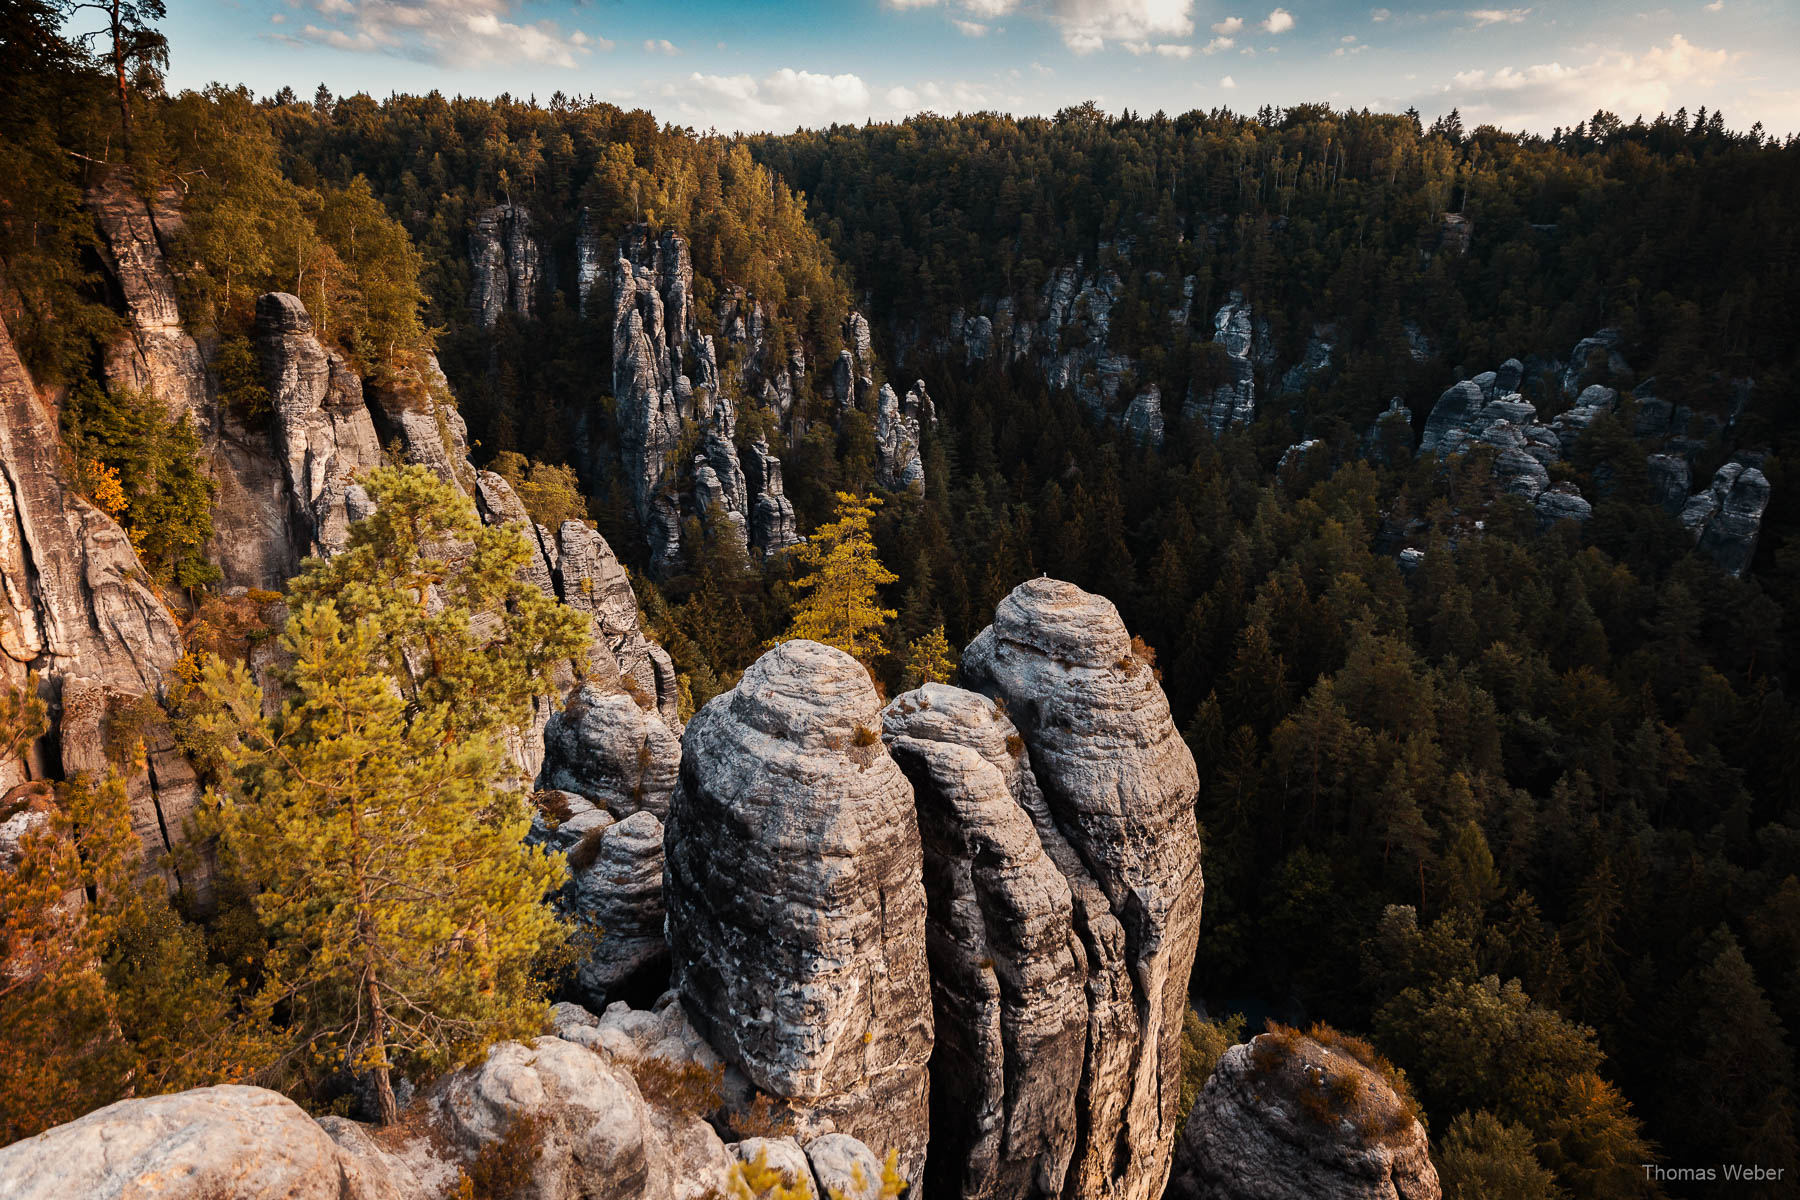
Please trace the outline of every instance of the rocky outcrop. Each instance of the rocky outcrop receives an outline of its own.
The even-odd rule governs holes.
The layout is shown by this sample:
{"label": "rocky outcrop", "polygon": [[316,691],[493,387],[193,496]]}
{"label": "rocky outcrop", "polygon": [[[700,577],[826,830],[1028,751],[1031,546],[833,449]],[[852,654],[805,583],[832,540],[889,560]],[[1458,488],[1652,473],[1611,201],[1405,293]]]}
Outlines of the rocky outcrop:
{"label": "rocky outcrop", "polygon": [[1678,515],[1683,525],[1693,534],[1697,547],[1730,575],[1742,577],[1754,559],[1762,518],[1770,499],[1770,486],[1761,469],[1736,459],[1719,468],[1708,488],[1690,497]]}
{"label": "rocky outcrop", "polygon": [[1624,338],[1618,329],[1609,328],[1601,330],[1577,343],[1561,372],[1559,382],[1564,394],[1573,397],[1584,389],[1583,379],[1595,376],[1606,380],[1627,373],[1630,369],[1618,349]]}
{"label": "rocky outcrop", "polygon": [[138,694],[157,692],[184,649],[175,622],[150,585],[123,529],[71,487],[65,475],[55,417],[40,400],[5,327],[0,322],[0,592],[0,672],[16,685],[32,667],[52,678],[79,673],[117,691]]}
{"label": "rocky outcrop", "polygon": [[355,477],[382,464],[382,447],[363,393],[362,380],[339,352],[325,348],[314,335],[310,318],[298,297],[283,292],[260,295],[256,305],[256,345],[273,410],[275,452],[283,467],[294,518],[291,548],[295,570],[303,556],[335,554],[346,545],[349,524],[370,514],[375,506]]}
{"label": "rocky outcrop", "polygon": [[647,1097],[627,1062],[574,1041],[546,1035],[527,1045],[512,1041],[494,1046],[480,1065],[451,1077],[442,1087],[436,1106],[447,1141],[466,1158],[498,1140],[521,1116],[535,1117],[543,1144],[534,1164],[531,1194],[553,1200],[578,1197],[587,1200],[698,1200],[709,1193],[724,1194],[733,1163],[721,1140],[699,1115],[680,1111]]}
{"label": "rocky outcrop", "polygon": [[926,960],[922,855],[911,787],[880,741],[880,704],[866,669],[842,652],[809,641],[790,641],[763,654],[734,689],[712,700],[687,724],[680,777],[666,824],[665,894],[674,986],[697,1031],[755,1086],[781,1102],[804,1136],[840,1131],[898,1152],[903,1176],[917,1179],[924,1164],[928,1126],[926,1069],[932,1048],[933,1023]]}
{"label": "rocky outcrop", "polygon": [[593,644],[586,671],[597,683],[620,687],[635,697],[646,697],[670,728],[679,729],[678,684],[672,660],[664,649],[645,635],[639,623],[637,602],[625,570],[603,536],[578,521],[566,521],[551,538],[546,531],[539,541],[558,596],[568,606],[590,615]]}
{"label": "rocky outcrop", "polygon": [[883,383],[878,396],[876,428],[877,479],[881,486],[891,491],[924,492],[924,471],[920,456],[921,425],[918,414],[924,389],[922,380],[914,390],[909,391],[903,404],[890,385]]}
{"label": "rocky outcrop", "polygon": [[1223,349],[1226,378],[1206,394],[1190,394],[1184,408],[1184,420],[1201,422],[1216,436],[1234,426],[1246,426],[1254,420],[1256,409],[1256,370],[1259,358],[1266,357],[1267,332],[1256,318],[1253,309],[1240,292],[1233,291],[1214,317],[1214,341]]}
{"label": "rocky outcrop", "polygon": [[[928,912],[927,942],[938,1036],[930,1064],[933,1144],[925,1181],[925,1194],[999,1198],[1062,1194],[1079,1133],[1077,1103],[1088,1049],[1090,960],[1077,927],[1077,905],[1098,904],[1113,937],[1119,932],[1090,878],[1078,899],[1063,871],[1080,871],[1079,860],[1056,833],[1017,731],[993,701],[963,689],[930,684],[896,698],[883,712],[883,733],[892,755],[913,785],[923,849]],[[1116,989],[1122,979],[1096,979],[1102,991]],[[1061,852],[1061,862],[1045,851],[1046,838]]]}
{"label": "rocky outcrop", "polygon": [[754,496],[750,527],[750,542],[765,556],[787,549],[804,541],[799,534],[792,502],[785,496],[781,460],[771,453],[767,439],[760,437],[752,444],[745,476]]}
{"label": "rocky outcrop", "polygon": [[541,250],[532,231],[531,215],[523,205],[511,204],[488,208],[477,215],[470,233],[470,255],[472,282],[469,304],[479,328],[492,329],[507,311],[524,321],[533,318],[543,273]]}
{"label": "rocky outcrop", "polygon": [[402,461],[423,466],[467,492],[473,489],[474,473],[468,462],[467,428],[451,396],[449,385],[434,354],[427,354],[420,370],[391,379],[369,379],[365,385],[381,446],[399,445]]}
{"label": "rocky outcrop", "polygon": [[1646,470],[1651,492],[1657,504],[1672,515],[1678,515],[1686,507],[1692,482],[1692,468],[1685,457],[1672,454],[1652,454],[1646,457]]}
{"label": "rocky outcrop", "polygon": [[584,682],[547,724],[544,735],[545,753],[537,787],[574,793],[620,818],[644,810],[660,819],[666,815],[678,772],[681,747],[676,732],[653,707],[648,707],[624,690],[613,690],[593,682]]}
{"label": "rocky outcrop", "polygon": [[595,293],[608,279],[609,264],[605,248],[605,237],[594,225],[589,208],[583,207],[578,217],[576,237],[576,262],[577,312],[584,319],[600,312],[601,300]]}
{"label": "rocky outcrop", "polygon": [[1439,1200],[1441,1191],[1424,1130],[1379,1072],[1350,1052],[1289,1031],[1264,1035],[1226,1050],[1189,1116],[1167,1194],[1170,1200]]}
{"label": "rocky outcrop", "polygon": [[1193,757],[1177,733],[1153,669],[1136,655],[1114,605],[1064,582],[1037,578],[1019,586],[999,604],[993,624],[972,642],[962,657],[963,678],[975,689],[1003,703],[1030,756],[1030,770],[1043,796],[1039,838],[1071,888],[1075,930],[1087,957],[1087,1057],[1076,1099],[1077,1137],[1064,1194],[1149,1200],[1159,1194],[1167,1176],[1178,1092],[1180,1027],[1199,930],[1202,890],[1199,846],[1192,807],[1199,783]]}
{"label": "rocky outcrop", "polygon": [[1301,356],[1281,377],[1280,391],[1284,394],[1296,394],[1304,391],[1311,382],[1329,370],[1338,340],[1337,330],[1331,325],[1315,325],[1307,340]]}
{"label": "rocky outcrop", "polygon": [[235,1200],[422,1200],[439,1194],[410,1172],[372,1154],[347,1152],[312,1118],[281,1094],[252,1086],[217,1086],[146,1099],[124,1100],[0,1150],[0,1194],[15,1200],[66,1200],[70,1197],[158,1197],[164,1200],[208,1200],[229,1195]]}
{"label": "rocky outcrop", "polygon": [[1165,425],[1160,388],[1149,384],[1133,397],[1126,409],[1122,419],[1122,425],[1136,443],[1156,449],[1163,447],[1165,436]]}
{"label": "rocky outcrop", "polygon": [[124,172],[111,172],[90,190],[86,201],[96,220],[103,260],[123,299],[127,338],[108,347],[105,373],[112,384],[154,394],[168,406],[172,415],[188,414],[199,429],[210,426],[205,370],[200,350],[183,325],[177,301],[176,282],[163,254],[162,241],[180,223],[172,208],[160,205],[153,211]]}
{"label": "rocky outcrop", "polygon": [[1534,502],[1539,528],[1548,529],[1561,520],[1587,521],[1592,515],[1592,507],[1573,484],[1565,483],[1556,485],[1538,495]]}
{"label": "rocky outcrop", "polygon": [[712,339],[696,333],[693,296],[693,272],[686,241],[670,230],[653,239],[641,225],[621,239],[613,276],[613,384],[625,476],[637,514],[646,531],[655,570],[667,574],[680,561],[682,500],[671,465],[685,420],[700,423],[704,443],[696,463],[699,486],[695,504],[703,518],[715,511],[732,525],[732,541],[745,545],[750,501],[734,447],[735,408],[721,390]]}

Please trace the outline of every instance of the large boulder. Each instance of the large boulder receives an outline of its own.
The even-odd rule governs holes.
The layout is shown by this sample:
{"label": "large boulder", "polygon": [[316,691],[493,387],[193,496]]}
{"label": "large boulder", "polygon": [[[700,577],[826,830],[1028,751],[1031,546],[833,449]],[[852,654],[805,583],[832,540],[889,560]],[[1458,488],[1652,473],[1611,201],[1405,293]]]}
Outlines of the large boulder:
{"label": "large boulder", "polygon": [[1192,1110],[1181,1141],[1167,1200],[1439,1200],[1441,1192],[1425,1133],[1412,1110],[1390,1085],[1368,1048],[1345,1038],[1329,1046],[1290,1029],[1264,1035],[1226,1050]]}
{"label": "large boulder", "polygon": [[[938,1037],[931,1061],[933,1146],[924,1186],[927,1194],[992,1198],[1060,1194],[1078,1138],[1077,1101],[1087,1054],[1089,959],[1077,929],[1074,895],[1062,868],[1079,869],[1070,854],[1061,865],[1047,853],[1032,814],[1047,815],[1019,733],[991,699],[958,688],[931,683],[897,698],[882,714],[889,751],[913,784],[923,847],[928,910],[927,943]],[[1101,992],[1124,980],[1099,979]]]}
{"label": "large boulder", "polygon": [[1767,479],[1759,468],[1734,459],[1719,469],[1708,488],[1689,498],[1678,517],[1694,536],[1698,548],[1729,574],[1742,577],[1754,559],[1763,514],[1769,502],[1771,489]]}
{"label": "large boulder", "polygon": [[927,1072],[934,1031],[926,960],[923,864],[911,786],[880,741],[880,703],[867,671],[848,655],[817,643],[791,640],[769,651],[746,671],[738,686],[710,702],[687,724],[680,776],[667,819],[665,893],[674,985],[696,1029],[757,1088],[782,1102],[802,1134],[849,1133],[882,1150],[898,1150],[902,1174],[916,1180],[924,1163],[928,1127]]}
{"label": "large boulder", "polygon": [[1199,931],[1202,895],[1200,848],[1192,809],[1199,785],[1194,759],[1176,730],[1154,670],[1135,650],[1114,605],[1065,582],[1042,578],[1023,583],[999,603],[993,625],[977,636],[962,656],[963,678],[973,688],[1001,702],[1027,748],[1048,821],[1075,852],[1065,876],[1077,895],[1078,923],[1090,957],[1089,1047],[1077,1117],[1079,1134],[1068,1187],[1075,1194],[1147,1200],[1161,1194],[1176,1130],[1181,1024]]}
{"label": "large boulder", "polygon": [[[678,773],[681,750],[677,735],[657,711],[624,690],[614,690],[590,681],[579,685],[561,710],[550,717],[544,732],[545,753],[537,787],[575,793],[621,818],[643,810],[661,818],[666,815]],[[639,693],[650,699],[640,685]]]}
{"label": "large boulder", "polygon": [[395,1200],[409,1195],[405,1180],[391,1179],[381,1163],[362,1160],[346,1169],[344,1153],[324,1129],[288,1098],[266,1089],[229,1085],[119,1102],[0,1150],[0,1194],[12,1200],[217,1200]]}

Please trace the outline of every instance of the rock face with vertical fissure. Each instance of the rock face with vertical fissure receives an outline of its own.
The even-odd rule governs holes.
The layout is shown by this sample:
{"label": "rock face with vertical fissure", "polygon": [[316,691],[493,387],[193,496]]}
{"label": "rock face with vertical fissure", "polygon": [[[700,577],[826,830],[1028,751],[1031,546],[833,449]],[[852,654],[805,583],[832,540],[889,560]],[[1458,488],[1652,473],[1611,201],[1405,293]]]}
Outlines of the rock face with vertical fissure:
{"label": "rock face with vertical fissure", "polygon": [[879,739],[880,703],[865,668],[840,651],[813,642],[793,641],[776,646],[749,668],[735,688],[707,704],[686,726],[680,778],[667,819],[665,891],[674,985],[698,1032],[756,1087],[781,1101],[803,1136],[841,1131],[898,1153],[902,1175],[917,1180],[924,1163],[928,1131],[927,1068],[934,1038],[926,959],[923,866],[912,788]]}
{"label": "rock face with vertical fissure", "polygon": [[1178,1097],[1180,1029],[1199,930],[1202,894],[1200,850],[1192,808],[1199,784],[1194,759],[1174,727],[1166,699],[1150,665],[1138,658],[1113,604],[1067,583],[1043,578],[1023,583],[999,603],[994,622],[967,647],[961,664],[965,683],[1000,702],[1021,736],[1044,804],[1036,824],[1044,847],[1070,884],[1074,925],[1088,956],[1087,1054],[1076,1099],[1076,1137],[1063,1195],[1148,1200],[1160,1195],[1168,1173]]}

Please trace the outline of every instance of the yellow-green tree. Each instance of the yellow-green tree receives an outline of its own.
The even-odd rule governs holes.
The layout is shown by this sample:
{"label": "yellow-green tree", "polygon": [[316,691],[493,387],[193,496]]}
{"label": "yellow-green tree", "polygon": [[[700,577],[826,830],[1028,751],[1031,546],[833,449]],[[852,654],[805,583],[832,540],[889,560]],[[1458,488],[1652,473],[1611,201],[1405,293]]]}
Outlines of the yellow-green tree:
{"label": "yellow-green tree", "polygon": [[345,625],[368,625],[375,666],[395,680],[411,712],[433,712],[446,735],[459,738],[491,732],[524,719],[533,697],[554,692],[556,669],[586,654],[587,618],[519,578],[533,550],[516,528],[483,526],[469,496],[424,467],[409,466],[373,470],[361,481],[378,506],[375,514],[351,527],[346,550],[328,560],[310,560],[290,588],[297,605],[331,603]]}
{"label": "yellow-green tree", "polygon": [[811,569],[794,584],[805,595],[795,607],[791,626],[781,640],[810,639],[842,650],[870,666],[884,651],[880,632],[897,613],[880,605],[878,589],[898,578],[879,561],[869,526],[875,509],[882,503],[877,497],[837,492],[834,520],[816,529],[810,541],[795,552],[799,563]]}
{"label": "yellow-green tree", "polygon": [[930,682],[947,683],[952,679],[957,668],[956,657],[946,635],[945,627],[941,624],[910,642],[904,675],[907,688],[916,688]]}
{"label": "yellow-green tree", "polygon": [[258,1007],[283,1014],[295,1046],[317,1061],[372,1073],[382,1122],[398,1118],[390,1071],[398,1065],[437,1070],[469,1060],[494,1041],[535,1032],[544,1017],[543,991],[531,963],[564,935],[544,897],[566,878],[563,857],[523,844],[529,819],[523,794],[498,787],[504,760],[494,736],[476,731],[452,740],[443,725],[450,706],[437,703],[412,712],[385,668],[383,609],[348,625],[330,602],[297,607],[281,640],[292,657],[288,699],[275,717],[264,716],[263,695],[244,667],[211,662],[201,685],[211,707],[200,719],[222,746],[226,772],[218,790],[221,847],[234,875],[247,884],[270,947]]}

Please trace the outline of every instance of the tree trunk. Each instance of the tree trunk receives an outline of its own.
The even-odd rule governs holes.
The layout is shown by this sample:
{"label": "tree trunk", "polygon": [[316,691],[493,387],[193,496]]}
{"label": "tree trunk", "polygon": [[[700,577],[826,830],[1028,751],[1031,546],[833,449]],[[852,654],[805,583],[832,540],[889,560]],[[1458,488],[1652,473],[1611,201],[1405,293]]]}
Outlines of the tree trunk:
{"label": "tree trunk", "polygon": [[373,1017],[373,1037],[381,1057],[373,1071],[377,1093],[378,1123],[384,1126],[394,1125],[399,1120],[399,1111],[392,1086],[386,1046],[387,1018],[375,976],[371,973],[368,977],[367,989]]}
{"label": "tree trunk", "polygon": [[122,150],[128,162],[131,154],[131,121],[130,96],[126,70],[125,34],[121,11],[122,0],[111,0],[109,8],[112,57],[122,121]]}

